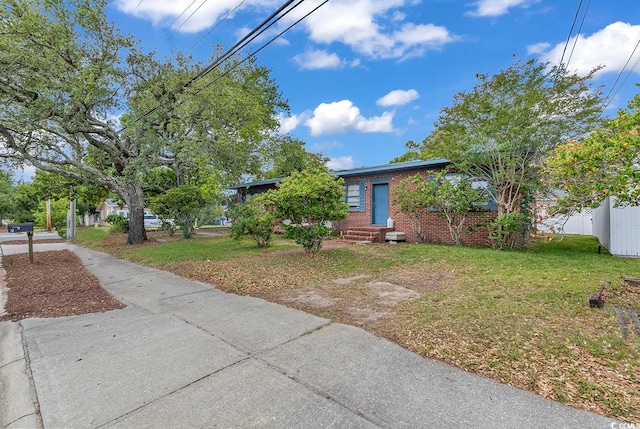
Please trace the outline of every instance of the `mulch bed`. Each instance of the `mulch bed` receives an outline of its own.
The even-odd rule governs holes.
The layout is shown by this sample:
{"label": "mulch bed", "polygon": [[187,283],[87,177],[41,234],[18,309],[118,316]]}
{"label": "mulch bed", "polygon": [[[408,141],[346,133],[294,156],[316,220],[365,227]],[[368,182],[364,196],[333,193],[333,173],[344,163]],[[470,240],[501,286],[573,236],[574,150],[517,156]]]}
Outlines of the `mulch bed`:
{"label": "mulch bed", "polygon": [[9,290],[4,315],[0,316],[0,321],[8,320],[17,321],[27,318],[49,318],[92,313],[124,308],[126,307],[101,287],[97,278],[86,270],[80,259],[69,250],[40,252],[34,253],[34,262],[30,265],[27,254],[8,255],[2,257],[2,265],[6,273],[5,280]]}

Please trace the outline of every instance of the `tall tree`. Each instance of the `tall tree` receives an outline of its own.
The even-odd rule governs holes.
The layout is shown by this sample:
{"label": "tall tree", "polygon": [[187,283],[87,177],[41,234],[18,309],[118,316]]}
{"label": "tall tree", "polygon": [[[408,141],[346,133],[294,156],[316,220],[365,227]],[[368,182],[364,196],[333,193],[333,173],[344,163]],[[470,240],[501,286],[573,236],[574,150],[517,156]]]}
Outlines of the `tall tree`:
{"label": "tall tree", "polygon": [[[267,131],[276,127],[275,110],[286,106],[266,70],[249,62],[242,65],[231,61],[220,71],[214,70],[207,74],[203,64],[190,65],[190,59],[181,57],[163,62],[137,50],[131,37],[120,34],[104,15],[105,0],[54,0],[43,2],[32,0],[8,0],[0,8],[0,156],[31,164],[39,169],[106,186],[125,200],[130,212],[129,243],[139,243],[146,239],[144,227],[144,174],[152,167],[167,165],[174,169],[179,184],[186,168],[212,167],[235,177],[250,169],[257,170],[258,150]],[[113,118],[121,113],[121,122]]]}
{"label": "tall tree", "polygon": [[635,206],[640,205],[640,121],[640,94],[634,97],[628,104],[628,110],[620,110],[614,119],[607,121],[604,127],[598,129],[582,140],[568,142],[557,147],[547,160],[547,168],[549,184],[565,192],[553,209],[557,212],[568,214],[589,207],[597,207],[607,197],[616,197],[616,204],[620,206],[631,205]]}
{"label": "tall tree", "polygon": [[315,153],[307,152],[304,147],[304,142],[288,135],[282,136],[274,136],[274,143],[271,147],[271,153],[268,154],[268,158],[273,163],[271,168],[262,176],[266,179],[287,177],[294,172],[309,169],[314,169],[323,168],[328,159],[323,157],[321,153]]}
{"label": "tall tree", "polygon": [[[126,134],[135,139],[144,139],[152,155],[158,159],[160,165],[165,165],[175,172],[178,186],[205,180],[212,169],[220,174],[219,180],[226,182],[236,181],[245,173],[258,173],[272,140],[272,132],[279,126],[275,116],[279,110],[288,108],[266,68],[257,66],[253,60],[242,62],[236,58],[231,58],[219,67],[211,70],[203,64],[191,65],[192,58],[177,55],[173,61],[161,62],[147,59],[145,74],[148,78],[130,99],[131,111],[121,117],[122,123],[127,127]],[[153,108],[153,113],[145,122],[138,119]],[[194,76],[203,76],[195,81]]]}
{"label": "tall tree", "polygon": [[3,170],[0,170],[0,228],[3,223],[3,217],[10,213],[14,205],[13,196],[14,192],[14,188],[12,180],[11,174]]}
{"label": "tall tree", "polygon": [[602,99],[600,88],[594,89],[590,82],[597,68],[584,76],[568,73],[565,68],[531,60],[524,63],[517,61],[510,67],[491,77],[481,74],[477,75],[480,82],[472,91],[460,93],[454,96],[453,105],[442,110],[433,133],[425,138],[421,149],[422,157],[444,157],[452,161],[456,169],[488,183],[490,196],[498,206],[499,219],[511,222],[525,212],[537,193],[542,190],[541,169],[545,157],[556,147],[564,141],[581,137],[602,123],[601,111]]}

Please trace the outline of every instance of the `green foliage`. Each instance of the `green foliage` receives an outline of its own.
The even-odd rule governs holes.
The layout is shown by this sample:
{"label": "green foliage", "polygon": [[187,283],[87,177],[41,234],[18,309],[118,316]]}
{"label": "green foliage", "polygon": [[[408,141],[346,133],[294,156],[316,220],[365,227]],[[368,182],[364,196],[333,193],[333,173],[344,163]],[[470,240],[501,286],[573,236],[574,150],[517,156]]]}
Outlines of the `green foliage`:
{"label": "green foliage", "polygon": [[108,196],[108,190],[103,186],[87,183],[71,178],[54,173],[38,170],[35,174],[32,184],[40,199],[44,200],[49,199],[72,198],[76,198],[76,211],[81,214],[86,213],[92,213],[96,206]]}
{"label": "green foliage", "polygon": [[320,250],[323,240],[327,237],[331,230],[326,224],[331,221],[344,219],[347,215],[347,206],[344,200],[343,180],[330,175],[326,170],[314,169],[294,173],[278,184],[276,191],[270,191],[267,196],[276,208],[276,217],[282,220],[288,220],[288,224],[284,223],[283,226],[289,235],[305,248],[307,252],[316,253]]}
{"label": "green foliage", "polygon": [[143,186],[145,193],[145,198],[149,200],[162,194],[172,188],[176,186],[177,176],[175,172],[169,167],[162,166],[153,168],[146,172],[143,179]]}
{"label": "green foliage", "polygon": [[501,250],[507,248],[514,248],[519,247],[524,240],[528,228],[530,224],[531,220],[526,214],[519,212],[513,212],[511,213],[504,213],[497,216],[489,225],[489,237],[492,243],[492,248]]}
{"label": "green foliage", "polygon": [[10,214],[14,207],[14,201],[13,196],[15,189],[12,181],[11,174],[3,170],[0,170],[0,225],[2,225],[3,216],[4,217],[8,214]]}
{"label": "green foliage", "polygon": [[198,225],[211,225],[215,224],[216,220],[224,215],[224,210],[220,203],[213,201],[214,202],[208,201],[201,209],[197,210],[195,214],[198,220]]}
{"label": "green foliage", "polygon": [[596,207],[607,197],[616,197],[616,204],[620,206],[631,205],[635,206],[640,205],[640,169],[637,164],[640,157],[640,95],[636,95],[628,105],[628,110],[620,110],[617,116],[582,140],[568,142],[556,148],[547,161],[546,165],[550,184],[566,193],[552,209],[556,212],[569,213],[581,210],[586,207]]}
{"label": "green foliage", "polygon": [[19,184],[14,190],[13,198],[13,204],[11,216],[15,222],[21,223],[28,222],[34,222],[34,217],[33,213],[37,210],[38,205],[41,200],[36,188],[30,183]]}
{"label": "green foliage", "polygon": [[602,98],[600,90],[592,90],[590,81],[597,69],[584,76],[569,73],[563,68],[531,60],[524,63],[517,61],[510,67],[491,77],[481,74],[476,75],[481,81],[472,91],[455,94],[452,106],[443,108],[432,134],[426,137],[422,144],[421,153],[422,158],[441,157],[449,159],[457,170],[489,184],[489,197],[497,203],[499,215],[518,212],[532,200],[538,192],[547,190],[541,179],[541,165],[546,156],[563,141],[583,135],[602,122],[601,113]]}
{"label": "green foliage", "polygon": [[[51,225],[56,231],[61,238],[66,238],[67,214],[70,208],[70,203],[68,197],[55,200],[51,200],[50,211],[51,221]],[[34,224],[40,227],[46,227],[46,201],[40,201],[36,209],[33,214],[34,216]],[[74,214],[73,219],[76,220],[76,215]]]}
{"label": "green foliage", "polygon": [[237,205],[228,213],[233,220],[230,232],[232,238],[239,240],[246,236],[253,238],[256,242],[259,248],[270,247],[274,229],[275,213],[268,208],[268,204],[264,194],[252,197],[246,203]]}
{"label": "green foliage", "polygon": [[[172,236],[175,231],[175,225],[180,226],[182,234],[184,238],[191,238],[195,231],[196,211],[201,209],[205,202],[198,187],[193,185],[184,185],[167,190],[164,194],[158,196],[152,199],[149,204],[149,208],[159,217],[163,219],[163,228],[167,229]],[[168,221],[173,218],[174,222]]]}
{"label": "green foliage", "polygon": [[129,229],[129,218],[119,214],[111,214],[106,216],[104,220],[106,223],[110,223],[112,225],[110,228],[110,232],[128,233]]}
{"label": "green foliage", "polygon": [[402,180],[394,189],[393,204],[399,206],[401,212],[409,217],[412,229],[421,243],[427,243],[427,237],[423,229],[428,213],[434,202],[432,194],[428,190],[428,181],[424,179],[421,175],[417,174]]}
{"label": "green foliage", "polygon": [[[33,0],[7,0],[0,7],[0,64],[4,65],[0,104],[9,106],[0,119],[0,155],[14,162],[30,164],[39,169],[104,186],[124,199],[130,210],[129,244],[139,244],[146,238],[143,223],[145,174],[155,167],[168,166],[175,174],[177,186],[191,184],[211,188],[237,180],[244,173],[259,173],[271,132],[278,127],[277,113],[288,108],[267,69],[236,57],[229,58],[218,68],[203,73],[208,64],[218,59],[213,57],[206,63],[194,63],[190,57],[178,54],[162,60],[138,50],[132,37],[121,34],[108,19],[105,11],[107,0],[53,0],[44,2]],[[204,183],[212,171],[216,174],[214,184]],[[108,118],[122,112],[120,123]]]}
{"label": "green foliage", "polygon": [[320,251],[323,241],[328,238],[333,230],[332,228],[324,224],[311,224],[307,225],[287,224],[282,224],[283,227],[286,233],[286,238],[293,239],[298,244],[302,245],[307,253],[316,253]]}
{"label": "green foliage", "polygon": [[464,230],[466,218],[468,213],[477,209],[477,207],[486,197],[484,192],[473,188],[470,179],[463,175],[448,175],[447,171],[432,172],[428,181],[419,174],[407,178],[400,182],[394,191],[394,204],[399,206],[402,213],[409,216],[413,231],[419,238],[421,243],[425,243],[428,238],[423,230],[423,226],[429,212],[434,211],[446,221],[454,244],[460,245],[460,236]]}
{"label": "green foliage", "polygon": [[270,152],[270,157],[273,161],[273,167],[263,175],[265,179],[274,178],[282,178],[287,177],[294,172],[310,169],[322,169],[327,159],[318,154],[307,152],[304,148],[305,143],[290,136],[281,136],[274,139]]}
{"label": "green foliage", "polygon": [[460,237],[465,227],[466,216],[469,212],[477,210],[477,206],[484,200],[486,200],[486,195],[484,191],[472,187],[471,179],[464,175],[456,175],[448,178],[446,170],[433,175],[433,179],[427,185],[427,190],[433,197],[433,208],[438,212],[439,216],[445,219],[453,241],[455,245],[460,245]]}

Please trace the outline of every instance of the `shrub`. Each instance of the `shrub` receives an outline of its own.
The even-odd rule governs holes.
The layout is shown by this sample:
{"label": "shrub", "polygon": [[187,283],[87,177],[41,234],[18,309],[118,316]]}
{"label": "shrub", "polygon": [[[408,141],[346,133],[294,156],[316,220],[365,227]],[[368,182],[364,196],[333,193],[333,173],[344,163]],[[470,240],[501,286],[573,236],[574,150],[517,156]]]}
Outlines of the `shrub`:
{"label": "shrub", "polygon": [[112,225],[109,230],[110,232],[114,232],[129,233],[129,218],[119,214],[111,214],[105,217],[104,221]]}
{"label": "shrub", "polygon": [[316,169],[299,172],[295,172],[280,183],[276,191],[270,191],[267,196],[275,205],[278,218],[282,220],[288,219],[291,223],[283,225],[288,237],[295,239],[296,243],[302,244],[306,252],[315,253],[319,251],[322,245],[322,241],[330,235],[331,228],[327,226],[328,221],[343,220],[347,214],[347,206],[344,200],[344,193],[343,180],[330,175],[327,171]]}
{"label": "shrub", "polygon": [[265,248],[270,246],[273,232],[273,223],[275,219],[275,214],[267,209],[267,203],[264,196],[260,195],[250,199],[246,203],[238,205],[229,212],[231,217],[234,219],[230,230],[230,234],[233,239],[239,240],[246,236],[253,238],[256,242],[259,248]]}
{"label": "shrub", "polygon": [[530,219],[526,214],[519,212],[512,212],[498,215],[489,225],[489,237],[492,243],[493,249],[515,248],[519,246],[524,238],[527,228],[530,223]]}

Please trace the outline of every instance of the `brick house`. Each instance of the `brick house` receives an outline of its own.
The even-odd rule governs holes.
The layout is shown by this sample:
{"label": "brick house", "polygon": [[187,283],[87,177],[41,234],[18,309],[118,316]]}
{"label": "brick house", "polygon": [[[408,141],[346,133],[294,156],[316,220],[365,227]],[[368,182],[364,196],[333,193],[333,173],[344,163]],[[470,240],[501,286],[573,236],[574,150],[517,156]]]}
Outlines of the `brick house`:
{"label": "brick house", "polygon": [[[342,238],[360,241],[384,241],[387,232],[396,231],[405,233],[406,241],[413,242],[420,241],[412,229],[410,218],[400,212],[399,206],[393,204],[395,187],[404,179],[419,174],[428,179],[430,173],[446,168],[450,163],[445,159],[432,159],[415,161],[372,167],[368,167],[332,172],[333,175],[343,178],[345,187],[345,201],[348,205],[348,214],[346,219],[333,223],[333,228],[340,231]],[[428,213],[423,229],[426,233],[428,242],[449,244],[453,243],[445,220],[441,219],[436,212]],[[271,179],[234,186],[240,201],[245,201],[250,195],[265,192],[270,189],[274,189],[281,179]],[[467,245],[490,245],[485,228],[477,228],[472,231],[462,233],[461,242]],[[488,203],[477,212],[469,213],[466,224],[468,226],[476,225],[496,216],[496,208]],[[388,223],[389,219],[393,222],[393,227]]]}

